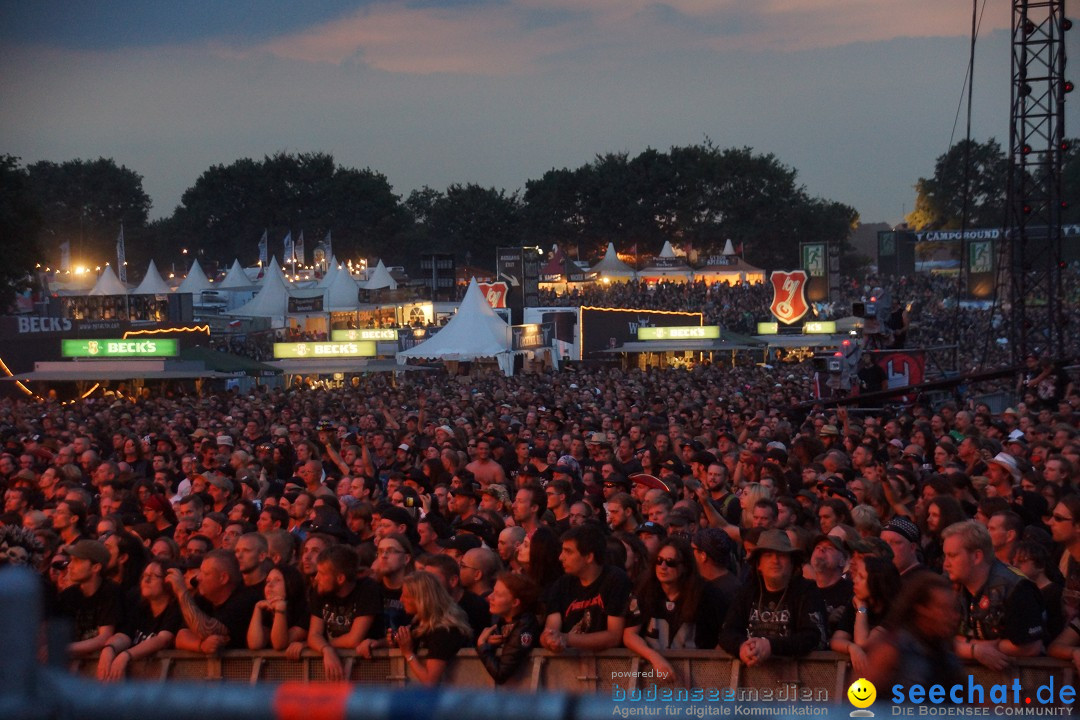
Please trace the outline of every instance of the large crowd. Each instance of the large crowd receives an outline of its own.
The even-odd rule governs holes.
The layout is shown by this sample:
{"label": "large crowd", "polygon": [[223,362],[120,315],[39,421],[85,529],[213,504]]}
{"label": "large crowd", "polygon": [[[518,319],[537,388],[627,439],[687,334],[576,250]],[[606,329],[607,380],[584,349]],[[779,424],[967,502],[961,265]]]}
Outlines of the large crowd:
{"label": "large crowd", "polygon": [[666,654],[681,648],[718,649],[752,666],[828,648],[848,656],[856,672],[876,683],[943,684],[960,674],[960,659],[1002,670],[1015,658],[1048,654],[1080,665],[1080,393],[1065,370],[1031,356],[1017,381],[1018,403],[1001,413],[965,400],[876,412],[804,408],[808,378],[763,367],[636,371],[577,367],[550,374],[449,376],[439,373],[365,377],[346,389],[258,387],[255,391],[41,404],[9,399],[0,402],[1,562],[28,566],[41,575],[49,621],[67,618],[74,628],[69,655],[95,659],[100,680],[122,679],[131,663],[171,648],[212,655],[224,649],[274,649],[295,660],[306,649],[320,654],[327,678],[342,678],[344,655],[397,647],[418,682],[437,684],[460,648],[473,647],[497,683],[516,676],[534,650],[587,652],[625,646],[653,666],[660,682],[685,683]]}

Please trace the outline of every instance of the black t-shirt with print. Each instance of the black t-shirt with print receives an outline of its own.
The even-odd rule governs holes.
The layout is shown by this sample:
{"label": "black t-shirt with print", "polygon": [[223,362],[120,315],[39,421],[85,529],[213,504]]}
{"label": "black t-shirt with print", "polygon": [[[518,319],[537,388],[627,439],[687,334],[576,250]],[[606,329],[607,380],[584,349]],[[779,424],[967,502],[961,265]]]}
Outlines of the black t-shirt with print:
{"label": "black t-shirt with print", "polygon": [[383,612],[383,599],[377,582],[369,578],[360,578],[349,593],[343,597],[333,594],[317,596],[317,604],[312,606],[312,615],[323,619],[325,633],[327,638],[336,638],[349,634],[357,617],[368,616],[376,618]]}
{"label": "black t-shirt with print", "polygon": [[561,631],[565,633],[593,633],[607,630],[607,616],[624,617],[632,589],[630,581],[624,570],[614,566],[604,566],[599,576],[591,585],[583,586],[578,578],[570,575],[564,575],[556,581],[549,596],[548,613],[558,613],[562,619]]}
{"label": "black t-shirt with print", "polygon": [[177,602],[170,602],[161,613],[155,616],[149,603],[139,601],[132,609],[125,620],[121,629],[132,641],[133,646],[150,639],[161,632],[171,632],[174,636],[184,625],[183,617]]}
{"label": "black t-shirt with print", "polygon": [[123,591],[118,584],[109,580],[103,580],[95,593],[89,596],[85,596],[78,585],[66,589],[60,594],[58,603],[61,615],[71,618],[75,625],[74,640],[81,641],[97,637],[100,627],[107,626],[118,627],[124,614],[124,606]]}

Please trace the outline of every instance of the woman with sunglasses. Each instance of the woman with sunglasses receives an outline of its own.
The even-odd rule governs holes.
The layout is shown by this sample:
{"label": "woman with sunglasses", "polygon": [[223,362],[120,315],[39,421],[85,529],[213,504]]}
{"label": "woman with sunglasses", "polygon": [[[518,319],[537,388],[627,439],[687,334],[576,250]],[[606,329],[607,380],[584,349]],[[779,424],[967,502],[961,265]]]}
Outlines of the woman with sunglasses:
{"label": "woman with sunglasses", "polygon": [[[638,588],[630,603],[623,638],[624,645],[652,664],[659,682],[677,682],[675,670],[662,653],[666,650],[696,648],[696,628],[703,614],[717,609],[719,604],[703,602],[703,584],[696,565],[690,543],[682,537],[669,537],[660,546],[655,559],[655,567]],[[719,618],[712,623],[718,626],[723,620]]]}
{"label": "woman with sunglasses", "polygon": [[100,655],[97,674],[98,679],[104,681],[114,681],[123,679],[131,661],[150,657],[161,650],[172,648],[177,631],[184,626],[184,620],[175,597],[164,580],[167,570],[172,566],[159,560],[152,560],[145,567],[140,577],[140,600],[132,609],[122,629],[111,637]]}

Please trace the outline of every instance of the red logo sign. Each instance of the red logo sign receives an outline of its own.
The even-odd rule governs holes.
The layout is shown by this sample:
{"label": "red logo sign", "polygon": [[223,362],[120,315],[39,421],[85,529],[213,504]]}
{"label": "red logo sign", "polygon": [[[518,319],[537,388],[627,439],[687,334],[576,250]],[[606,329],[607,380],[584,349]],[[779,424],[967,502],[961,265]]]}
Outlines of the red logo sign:
{"label": "red logo sign", "polygon": [[781,323],[790,324],[802,318],[809,309],[805,296],[805,290],[808,276],[804,270],[787,271],[776,271],[771,274],[770,278],[773,288],[773,298],[770,308],[771,312]]}
{"label": "red logo sign", "polygon": [[506,282],[499,281],[491,283],[478,283],[478,287],[484,295],[490,306],[494,309],[503,309],[507,307],[506,302],[507,298],[508,286]]}

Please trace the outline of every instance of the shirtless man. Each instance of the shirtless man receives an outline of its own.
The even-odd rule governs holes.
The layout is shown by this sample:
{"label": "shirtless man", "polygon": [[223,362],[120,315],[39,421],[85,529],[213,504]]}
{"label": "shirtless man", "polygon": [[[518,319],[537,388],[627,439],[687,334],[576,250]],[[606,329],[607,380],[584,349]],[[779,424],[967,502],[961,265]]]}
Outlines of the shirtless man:
{"label": "shirtless man", "polygon": [[499,463],[491,459],[490,441],[482,438],[477,441],[475,459],[467,465],[466,469],[473,473],[476,480],[484,488],[492,484],[505,484],[506,480],[505,472]]}

